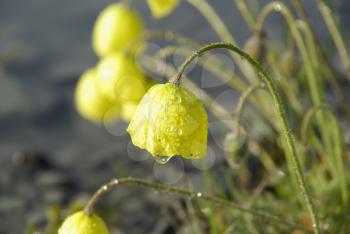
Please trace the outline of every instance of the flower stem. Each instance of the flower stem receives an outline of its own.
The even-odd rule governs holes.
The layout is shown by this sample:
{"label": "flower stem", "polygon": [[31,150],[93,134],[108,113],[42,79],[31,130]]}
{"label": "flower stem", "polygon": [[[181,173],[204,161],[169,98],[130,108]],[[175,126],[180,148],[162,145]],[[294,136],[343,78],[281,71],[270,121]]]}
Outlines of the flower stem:
{"label": "flower stem", "polygon": [[[233,36],[225,24],[214,9],[213,8],[208,2],[209,1],[199,0],[186,0],[199,11],[208,22],[211,26],[211,27],[216,33],[220,38],[223,41],[231,43],[236,45],[237,43],[236,39]],[[252,83],[254,83],[258,80],[256,75],[250,67],[245,66],[236,54],[232,53],[230,53],[231,56],[235,61],[239,68],[247,79]]]}
{"label": "flower stem", "polygon": [[205,46],[201,48],[196,51],[189,57],[186,60],[180,67],[177,74],[172,81],[174,85],[179,85],[183,74],[187,67],[193,60],[207,51],[214,49],[219,49],[219,48],[231,50],[233,52],[237,54],[243,59],[250,63],[258,72],[260,76],[265,83],[269,90],[273,99],[275,107],[278,113],[281,125],[286,142],[290,152],[290,160],[292,171],[297,180],[299,186],[299,190],[305,206],[310,214],[313,224],[313,228],[315,233],[320,233],[318,221],[316,214],[314,205],[311,198],[300,164],[296,151],[296,149],[291,131],[287,122],[285,111],[285,108],[283,104],[280,96],[272,79],[263,67],[259,63],[254,60],[246,53],[237,47],[232,44],[228,43],[218,42],[220,43],[213,43]]}
{"label": "flower stem", "polygon": [[323,0],[316,0],[316,2],[324,20],[331,35],[340,56],[341,61],[345,69],[347,74],[347,78],[350,79],[350,59],[344,42],[339,31],[332,15],[332,11],[331,10]]}
{"label": "flower stem", "polygon": [[282,224],[291,227],[297,227],[305,230],[304,227],[291,222],[283,218],[265,212],[252,209],[241,206],[233,202],[217,197],[205,195],[199,192],[195,192],[170,186],[163,185],[146,180],[137,178],[129,177],[124,178],[114,179],[100,187],[100,189],[95,192],[84,208],[84,212],[88,215],[92,215],[94,212],[94,206],[101,196],[108,192],[117,186],[125,184],[133,184],[144,187],[149,188],[153,190],[162,192],[175,194],[189,198],[193,200],[203,201],[211,203],[218,206],[225,207],[247,213],[252,215],[263,219],[269,221]]}
{"label": "flower stem", "polygon": [[236,0],[234,1],[237,7],[241,13],[246,22],[250,29],[254,29],[255,24],[255,20],[254,17],[248,7],[246,3],[246,0]]}
{"label": "flower stem", "polygon": [[254,84],[256,85],[252,85],[245,90],[245,92],[243,92],[238,102],[235,112],[236,116],[235,119],[236,131],[237,135],[239,135],[241,126],[240,124],[241,118],[245,104],[246,104],[248,99],[256,90],[265,88],[264,87],[264,84]]}
{"label": "flower stem", "polygon": [[271,12],[275,11],[280,12],[285,19],[288,24],[291,33],[294,38],[297,45],[303,58],[305,65],[305,69],[309,84],[310,88],[311,97],[315,105],[319,105],[322,101],[323,97],[322,97],[318,83],[316,77],[314,73],[314,67],[311,61],[312,61],[306,46],[303,40],[303,38],[299,30],[291,13],[284,3],[276,1],[268,4],[264,7],[259,16],[257,21],[256,30],[258,32],[263,30],[263,26],[267,18]]}
{"label": "flower stem", "polygon": [[[348,200],[347,182],[347,178],[345,170],[343,155],[343,146],[341,130],[337,120],[334,114],[329,106],[325,104],[317,106],[311,107],[306,113],[303,119],[301,127],[301,140],[304,145],[306,145],[307,133],[309,127],[311,122],[312,117],[319,111],[323,111],[328,113],[331,118],[330,126],[332,126],[334,142],[331,142],[333,154],[327,155],[327,160],[331,161],[329,163],[334,175],[334,178],[339,179],[339,185],[341,194],[341,198],[343,203],[343,207],[348,207]],[[333,159],[328,157],[333,155]]]}

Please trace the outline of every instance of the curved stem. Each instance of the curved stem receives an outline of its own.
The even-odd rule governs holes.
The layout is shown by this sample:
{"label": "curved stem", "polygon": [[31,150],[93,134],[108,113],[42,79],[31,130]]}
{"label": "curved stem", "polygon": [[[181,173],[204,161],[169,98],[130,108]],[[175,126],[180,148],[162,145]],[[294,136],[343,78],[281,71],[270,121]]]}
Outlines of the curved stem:
{"label": "curved stem", "polygon": [[[314,66],[314,69],[319,70],[320,68],[320,58],[325,64],[326,62],[327,61],[323,61],[322,53],[319,57],[318,54],[317,45],[312,32],[311,29],[306,22],[301,20],[297,20],[296,23],[299,29],[304,33],[308,46],[312,60],[311,60]],[[328,64],[326,64],[326,68],[325,69],[327,73],[326,77],[329,81],[334,91],[334,93],[339,101],[344,102],[344,99],[341,88],[340,88],[338,83],[336,79],[333,74],[330,74]]]}
{"label": "curved stem", "polygon": [[[212,28],[220,38],[223,41],[237,45],[237,42],[236,40],[230,32],[225,24],[218,15],[212,7],[207,1],[201,0],[186,0],[197,9],[201,13],[211,26]],[[245,65],[239,58],[239,57],[232,53],[230,53],[232,57],[235,61],[239,68],[248,80],[252,83],[253,83],[257,82],[257,78],[256,75],[253,70],[246,66]]]}
{"label": "curved stem", "polygon": [[255,20],[253,16],[246,3],[246,0],[234,0],[234,3],[235,1],[237,7],[241,13],[246,22],[250,29],[254,29],[255,24]]}
{"label": "curved stem", "polygon": [[[242,94],[250,87],[238,77],[232,74],[231,70],[226,67],[214,54],[210,54],[214,56],[210,58],[210,62],[203,62],[203,60],[199,59],[195,62],[201,65],[201,66],[212,74],[218,77],[223,81],[227,83],[232,87],[239,91]],[[271,130],[275,132],[278,131],[278,127],[275,123],[270,121],[271,117],[271,112],[266,109],[261,108],[261,102],[259,102],[259,97],[253,96],[250,100],[253,105],[258,109],[262,116],[264,120],[271,128]],[[164,59],[170,55],[174,53],[186,57],[190,56],[194,52],[190,50],[185,48],[180,49],[176,49],[172,47],[166,47],[153,54],[157,58]],[[204,92],[198,87],[196,88],[200,90],[197,92]],[[228,113],[226,116],[230,114]]]}
{"label": "curved stem", "polygon": [[336,95],[340,102],[344,102],[344,97],[340,88],[338,82],[333,73],[332,68],[324,52],[321,47],[319,40],[316,38],[315,33],[312,27],[312,25],[303,5],[302,4],[300,0],[290,0],[291,4],[293,5],[301,19],[303,25],[299,25],[301,30],[303,30],[305,35],[307,35],[308,39],[308,41],[310,37],[312,41],[311,43],[309,42],[309,46],[312,42],[313,46],[316,48],[316,53],[317,59],[319,59],[324,65],[325,77],[329,79],[331,85],[334,90],[334,94]]}
{"label": "curved stem", "polygon": [[265,23],[267,18],[271,12],[275,11],[280,12],[287,22],[292,35],[294,38],[303,58],[305,65],[305,69],[309,84],[310,87],[311,97],[315,105],[319,105],[322,101],[323,98],[320,92],[320,89],[318,85],[316,77],[314,73],[314,67],[311,62],[312,60],[309,55],[307,48],[304,42],[301,34],[297,27],[293,17],[286,5],[280,2],[276,1],[270,3],[265,6],[258,18],[256,28],[258,32],[262,31],[263,26]]}
{"label": "curved stem", "polygon": [[347,207],[348,203],[347,180],[344,165],[343,155],[343,151],[340,128],[337,120],[329,106],[325,104],[317,106],[315,106],[309,109],[306,113],[303,119],[301,127],[301,142],[306,146],[307,133],[312,119],[318,111],[324,111],[328,113],[331,118],[330,125],[332,126],[334,142],[331,142],[334,158],[330,160],[331,168],[333,172],[335,178],[339,178],[340,184],[341,196],[344,206]]}
{"label": "curved stem", "polygon": [[[219,120],[226,125],[226,126],[230,131],[235,132],[236,130],[236,124],[231,115],[223,106],[218,103],[209,95],[194,83],[185,76],[184,75],[183,80],[184,85],[196,95],[204,104],[213,115]],[[170,80],[177,73],[176,69],[160,60],[156,59],[151,56],[147,56],[144,61],[144,65],[150,70],[154,72],[166,76]],[[260,157],[264,166],[271,174],[277,171],[277,167],[271,159],[271,157],[267,151],[260,146],[256,141],[250,140],[249,144],[252,149],[254,149],[256,155],[260,155]],[[161,67],[163,68],[155,71],[154,67]],[[161,70],[162,72],[158,71]]]}
{"label": "curved stem", "polygon": [[182,75],[188,66],[193,60],[207,51],[220,48],[227,49],[239,55],[243,59],[250,63],[258,72],[260,76],[265,83],[269,90],[273,99],[274,103],[281,125],[286,142],[290,152],[290,157],[291,167],[296,178],[299,186],[299,190],[305,206],[310,214],[313,223],[314,233],[320,233],[318,221],[316,214],[314,205],[311,199],[303,173],[301,169],[300,163],[298,158],[297,153],[292,134],[286,119],[285,109],[279,94],[274,83],[272,79],[262,66],[250,57],[250,56],[240,49],[232,44],[218,42],[220,43],[216,43],[210,44],[201,48],[194,53],[189,57],[186,60],[179,68],[178,73],[172,81],[174,85],[179,85],[181,80]]}
{"label": "curved stem", "polygon": [[243,109],[248,99],[256,90],[265,88],[264,87],[264,84],[258,84],[248,87],[245,92],[243,92],[239,100],[235,111],[236,115],[235,121],[236,125],[236,132],[238,136],[240,132],[240,122],[243,111]]}
{"label": "curved stem", "polygon": [[301,127],[300,134],[301,143],[305,145],[306,144],[306,140],[307,132],[311,122],[312,117],[318,112],[316,111],[324,110],[328,110],[329,112],[329,106],[325,104],[322,105],[314,106],[309,109],[306,113],[302,121]]}
{"label": "curved stem", "polygon": [[300,228],[305,229],[305,228],[290,222],[285,219],[279,217],[262,211],[259,211],[244,207],[237,204],[218,197],[211,196],[205,195],[199,192],[195,192],[170,186],[163,185],[146,180],[131,177],[124,178],[114,179],[109,182],[105,184],[96,191],[86,205],[83,211],[88,215],[92,215],[94,212],[94,207],[99,198],[106,193],[112,189],[120,185],[129,184],[133,184],[151,189],[157,191],[174,194],[186,197],[195,200],[208,202],[218,206],[225,207],[247,213],[266,220],[278,223],[292,227],[298,226]]}
{"label": "curved stem", "polygon": [[334,42],[340,56],[341,61],[347,73],[347,78],[350,79],[350,60],[348,52],[343,39],[339,31],[332,15],[332,14],[331,10],[323,0],[316,0],[316,2],[325,22],[332,38]]}

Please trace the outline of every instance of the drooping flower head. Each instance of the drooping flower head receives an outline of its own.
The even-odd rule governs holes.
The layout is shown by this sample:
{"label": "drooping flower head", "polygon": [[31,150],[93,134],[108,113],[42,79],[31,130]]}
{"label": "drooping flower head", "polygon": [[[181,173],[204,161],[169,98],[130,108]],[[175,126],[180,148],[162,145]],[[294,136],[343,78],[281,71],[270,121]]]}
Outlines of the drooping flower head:
{"label": "drooping flower head", "polygon": [[77,84],[75,91],[75,104],[77,109],[81,116],[91,121],[99,123],[105,121],[112,121],[117,119],[120,115],[120,108],[119,103],[108,98],[101,93],[97,86],[97,76],[96,69],[89,69],[83,73]]}
{"label": "drooping flower head", "polygon": [[188,90],[181,86],[177,86],[171,83],[154,85],[147,93],[140,102],[127,129],[131,137],[133,144],[150,152],[155,157],[162,156],[166,156],[170,157],[176,155],[180,155],[186,158],[198,159],[206,154],[207,144],[207,134],[208,124],[206,112],[201,102]]}
{"label": "drooping flower head", "polygon": [[142,34],[143,30],[143,25],[140,17],[136,12],[120,3],[114,3],[105,8],[100,14],[97,19],[93,31],[93,36],[92,41],[94,50],[98,56],[103,57],[113,52],[118,51],[125,49],[128,44],[133,40],[137,38]]}
{"label": "drooping flower head", "polygon": [[66,218],[62,225],[61,226],[58,232],[58,234],[109,234],[109,232],[104,222],[99,216],[95,215],[86,215],[83,211],[79,211]]}
{"label": "drooping flower head", "polygon": [[171,13],[175,7],[176,7],[179,2],[179,0],[147,0],[148,3],[152,13],[155,18],[159,18],[164,17]]}

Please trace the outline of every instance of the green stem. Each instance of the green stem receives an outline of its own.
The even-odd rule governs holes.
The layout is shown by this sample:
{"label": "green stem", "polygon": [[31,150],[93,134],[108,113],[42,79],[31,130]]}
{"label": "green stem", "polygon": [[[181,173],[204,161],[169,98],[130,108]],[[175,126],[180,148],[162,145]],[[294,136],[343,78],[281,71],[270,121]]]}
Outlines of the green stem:
{"label": "green stem", "polygon": [[207,51],[221,48],[230,50],[238,55],[243,59],[250,63],[258,72],[268,88],[271,94],[276,110],[278,114],[281,125],[286,142],[290,152],[290,157],[291,167],[296,178],[299,186],[299,190],[305,206],[310,214],[313,224],[313,228],[315,233],[320,233],[319,225],[315,210],[315,208],[310,195],[308,189],[300,164],[296,151],[296,149],[291,131],[287,122],[284,106],[274,83],[272,79],[262,66],[250,57],[250,56],[240,49],[232,44],[219,42],[207,45],[201,48],[194,53],[189,57],[186,60],[180,67],[177,74],[172,81],[174,85],[179,85],[181,80],[182,75],[187,67],[193,60]]}
{"label": "green stem", "polygon": [[324,20],[337,49],[340,56],[341,61],[347,73],[348,80],[349,78],[350,80],[350,59],[343,39],[338,29],[334,19],[332,15],[332,11],[331,10],[323,0],[316,0],[316,2]]}
{"label": "green stem", "polygon": [[[222,80],[223,81],[228,83],[230,87],[234,88],[243,94],[248,87],[246,83],[242,81],[239,77],[234,74],[215,56],[209,62],[205,63],[200,59],[196,61],[199,64],[205,69]],[[261,107],[261,103],[259,101],[259,97],[252,97],[250,100],[254,106],[258,108],[265,122],[271,127],[272,131],[278,131],[278,126],[273,122],[269,121],[271,118],[271,112]],[[185,48],[179,49],[177,47],[176,51],[173,47],[166,47],[161,49],[153,55],[157,58],[163,59],[170,55],[171,53],[175,52],[178,54],[186,57],[192,54],[193,51],[191,51]],[[199,93],[204,91],[197,87]]]}
{"label": "green stem", "polygon": [[323,66],[325,74],[325,77],[329,79],[331,85],[334,90],[334,94],[336,95],[340,102],[344,103],[344,98],[341,90],[338,83],[331,66],[326,55],[322,49],[319,41],[316,37],[309,18],[306,13],[305,9],[300,0],[291,0],[291,2],[298,14],[301,18],[304,25],[302,28],[301,28],[308,37],[308,38],[312,38],[312,43],[315,48],[316,46],[317,58],[326,66]]}
{"label": "green stem", "polygon": [[239,100],[235,111],[236,115],[235,119],[236,125],[236,132],[238,136],[240,132],[240,124],[241,118],[245,104],[246,104],[248,99],[256,90],[265,88],[263,84],[256,84],[247,88],[242,94]]}
{"label": "green stem", "polygon": [[[269,59],[270,61],[271,67],[275,70],[277,75],[281,77],[280,78],[279,80],[283,89],[284,89],[285,93],[291,101],[292,106],[298,114],[302,111],[302,106],[298,99],[296,98],[296,94],[294,93],[292,89],[289,88],[289,86],[288,82],[283,78],[279,72],[277,72],[279,69],[277,64],[275,61],[271,61],[271,59]],[[247,24],[251,24],[248,21],[247,17],[243,15],[249,15],[253,18],[250,19],[253,21],[254,28],[251,28],[253,32],[257,34],[261,34],[262,29],[258,29],[256,32],[255,23],[256,25],[256,20],[252,15],[247,5],[246,1],[242,0],[236,0],[237,4],[237,7],[239,8],[247,23]],[[291,38],[289,33],[288,36],[288,46],[290,50],[294,45],[294,41]],[[238,6],[239,3],[240,6]]]}
{"label": "green stem", "polygon": [[280,12],[285,19],[288,24],[291,33],[294,38],[302,56],[305,64],[305,69],[309,84],[312,99],[315,105],[319,105],[322,101],[322,96],[320,92],[320,89],[318,85],[316,77],[313,70],[314,67],[306,46],[304,42],[301,34],[297,27],[297,26],[293,17],[286,5],[280,2],[276,1],[277,2],[272,2],[266,5],[261,12],[258,18],[256,28],[257,32],[261,32],[264,24],[265,24],[267,18],[272,11]]}
{"label": "green stem", "polygon": [[[231,114],[222,106],[218,103],[209,95],[203,90],[199,87],[193,82],[185,76],[183,76],[183,83],[189,90],[193,91],[196,96],[201,100],[208,109],[218,120],[222,121],[230,131],[235,132],[236,130],[236,122],[231,118]],[[151,56],[146,56],[143,62],[143,65],[150,70],[161,75],[167,76],[169,80],[173,78],[176,73],[176,69],[160,60],[156,59]],[[277,166],[275,165],[268,152],[264,149],[255,141],[252,140],[249,142],[250,148],[254,149],[255,154],[259,155],[265,168],[272,174],[277,171]],[[154,67],[161,67],[162,69],[154,69]],[[163,72],[158,72],[160,70]]]}
{"label": "green stem", "polygon": [[292,227],[296,227],[296,226],[305,230],[304,228],[289,221],[285,219],[262,211],[254,210],[249,208],[243,207],[238,204],[226,200],[218,197],[211,196],[205,195],[199,192],[195,192],[170,186],[163,185],[146,180],[131,177],[124,178],[114,179],[100,187],[93,195],[85,206],[84,211],[87,215],[92,215],[94,212],[94,206],[101,196],[108,192],[112,189],[118,186],[126,184],[133,184],[151,189],[157,191],[174,194],[186,197],[195,200],[208,202],[218,206],[225,207],[235,210],[250,214],[268,221],[278,223]]}
{"label": "green stem", "polygon": [[250,29],[254,29],[255,24],[255,20],[253,16],[246,3],[246,0],[236,0],[234,1],[238,9],[241,13],[246,22]]}
{"label": "green stem", "polygon": [[339,178],[340,184],[341,197],[343,202],[344,207],[348,207],[348,202],[347,181],[346,174],[344,165],[343,154],[344,154],[342,144],[343,146],[342,140],[342,136],[341,132],[340,127],[337,120],[329,106],[325,104],[317,106],[315,106],[309,109],[306,113],[304,117],[302,122],[301,133],[301,140],[304,145],[306,145],[307,133],[312,119],[318,111],[324,111],[328,113],[331,118],[330,124],[333,131],[333,136],[334,142],[331,142],[334,158],[330,160],[330,166],[333,173],[334,178]]}
{"label": "green stem", "polygon": [[[234,44],[235,44],[236,46],[237,42],[226,26],[225,24],[218,15],[208,2],[203,0],[187,0],[190,4],[194,6],[201,13],[211,26],[212,28],[220,38],[223,41]],[[234,54],[231,53],[232,58],[233,58],[240,69],[245,76],[251,83],[255,83],[257,80],[256,75],[253,70],[241,61],[239,57]]]}

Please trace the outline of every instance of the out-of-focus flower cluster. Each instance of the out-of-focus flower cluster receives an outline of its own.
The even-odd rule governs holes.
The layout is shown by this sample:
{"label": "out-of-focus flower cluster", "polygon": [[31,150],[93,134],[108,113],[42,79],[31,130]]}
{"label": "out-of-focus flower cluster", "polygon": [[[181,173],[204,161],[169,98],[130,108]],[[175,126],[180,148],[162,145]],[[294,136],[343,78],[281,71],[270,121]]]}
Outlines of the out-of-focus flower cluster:
{"label": "out-of-focus flower cluster", "polygon": [[[119,3],[109,5],[101,12],[96,21],[93,30],[92,41],[93,49],[100,59],[96,66],[83,73],[76,87],[76,106],[78,111],[84,118],[97,123],[104,121],[115,121],[121,118],[126,121],[129,121],[139,101],[151,85],[151,81],[145,76],[133,56],[126,53],[130,44],[141,37],[144,27],[141,19],[137,13],[129,7]],[[136,53],[141,49],[140,43],[135,46],[133,52]]]}

